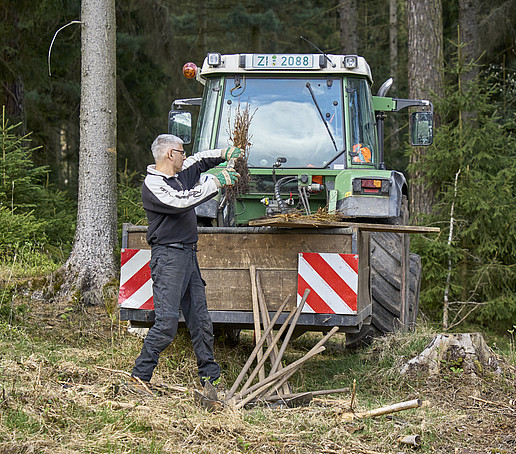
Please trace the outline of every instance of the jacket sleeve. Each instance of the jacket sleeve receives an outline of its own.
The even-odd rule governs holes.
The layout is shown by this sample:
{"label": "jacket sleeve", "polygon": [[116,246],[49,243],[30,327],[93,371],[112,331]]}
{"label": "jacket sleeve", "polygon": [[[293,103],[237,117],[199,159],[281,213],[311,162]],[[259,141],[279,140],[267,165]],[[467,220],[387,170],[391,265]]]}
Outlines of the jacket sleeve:
{"label": "jacket sleeve", "polygon": [[221,156],[222,150],[220,149],[213,149],[199,152],[189,157],[184,161],[183,166],[183,171],[187,170],[192,167],[197,167],[201,173],[206,171],[224,162],[224,160]]}
{"label": "jacket sleeve", "polygon": [[157,175],[147,175],[142,186],[142,200],[144,209],[159,213],[170,214],[176,213],[188,210],[208,200],[218,193],[218,188],[213,178],[209,178],[201,184],[197,184],[192,189],[177,190],[167,184],[161,176]]}

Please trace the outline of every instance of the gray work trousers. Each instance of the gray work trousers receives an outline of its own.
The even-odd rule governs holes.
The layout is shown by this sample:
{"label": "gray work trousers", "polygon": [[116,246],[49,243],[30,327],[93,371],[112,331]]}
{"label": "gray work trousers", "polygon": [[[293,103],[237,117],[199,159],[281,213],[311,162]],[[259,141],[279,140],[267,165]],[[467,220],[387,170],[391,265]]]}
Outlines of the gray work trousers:
{"label": "gray work trousers", "polygon": [[205,284],[201,277],[194,244],[172,246],[155,244],[152,248],[150,265],[153,282],[153,291],[155,314],[155,322],[149,331],[144,341],[141,353],[135,362],[132,375],[146,381],[150,381],[154,368],[158,365],[159,354],[171,344],[177,332],[180,307],[185,319],[190,335],[197,361],[199,377],[202,384],[208,379],[211,383],[220,377],[220,366],[214,361],[213,346],[214,339],[212,322],[208,312],[205,291]]}

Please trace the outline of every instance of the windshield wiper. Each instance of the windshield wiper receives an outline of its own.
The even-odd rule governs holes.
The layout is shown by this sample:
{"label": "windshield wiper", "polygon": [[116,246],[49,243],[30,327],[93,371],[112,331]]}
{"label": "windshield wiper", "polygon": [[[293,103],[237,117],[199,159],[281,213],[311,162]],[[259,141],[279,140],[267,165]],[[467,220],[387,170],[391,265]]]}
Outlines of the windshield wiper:
{"label": "windshield wiper", "polygon": [[333,143],[336,152],[338,153],[338,149],[335,140],[333,136],[326,120],[320,108],[316,99],[310,83],[311,82],[306,82],[306,86],[308,89],[310,93],[314,103],[322,120],[331,139]]}

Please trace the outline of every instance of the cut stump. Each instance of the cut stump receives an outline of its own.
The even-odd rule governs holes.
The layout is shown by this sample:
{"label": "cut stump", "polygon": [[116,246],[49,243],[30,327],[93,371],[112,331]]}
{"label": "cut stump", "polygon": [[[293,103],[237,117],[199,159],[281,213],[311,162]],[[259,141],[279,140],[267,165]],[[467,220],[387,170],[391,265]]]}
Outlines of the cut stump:
{"label": "cut stump", "polygon": [[501,373],[501,369],[496,355],[487,345],[481,333],[460,333],[456,334],[437,334],[421,354],[407,362],[402,368],[401,374],[420,373],[426,374],[431,376],[452,371],[481,376],[487,373]]}

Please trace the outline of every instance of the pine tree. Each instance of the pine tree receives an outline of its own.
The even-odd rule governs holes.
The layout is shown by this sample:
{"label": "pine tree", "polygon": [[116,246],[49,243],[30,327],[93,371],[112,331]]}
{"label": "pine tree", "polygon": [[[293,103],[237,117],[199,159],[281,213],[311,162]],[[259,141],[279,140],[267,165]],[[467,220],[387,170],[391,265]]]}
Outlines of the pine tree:
{"label": "pine tree", "polygon": [[[424,265],[424,290],[421,298],[427,308],[439,313],[446,288],[446,280],[449,272],[450,327],[471,312],[476,321],[500,328],[510,328],[516,317],[516,270],[514,264],[514,252],[516,245],[516,146],[514,117],[504,117],[502,109],[493,100],[500,87],[484,74],[474,78],[467,84],[459,85],[462,73],[470,70],[469,65],[463,66],[457,56],[450,66],[448,74],[450,81],[437,105],[444,121],[436,135],[434,144],[422,161],[420,169],[426,183],[436,185],[439,196],[431,215],[424,221],[440,226],[443,232],[434,240],[414,239],[413,245],[420,250]],[[449,216],[453,205],[454,212],[453,234],[451,244],[447,241],[451,225]],[[476,112],[475,117],[463,122],[463,112]]]}
{"label": "pine tree", "polygon": [[31,146],[31,134],[20,134],[22,123],[10,124],[3,107],[0,128],[0,255],[5,258],[13,255],[17,249],[27,243],[45,245],[57,245],[71,241],[73,225],[73,210],[69,210],[72,204],[61,191],[56,191],[44,184],[49,171],[46,166],[35,166],[32,159],[32,155],[36,148]]}
{"label": "pine tree", "polygon": [[81,302],[87,304],[99,304],[103,302],[102,287],[117,274],[117,266],[115,258],[115,249],[117,242],[116,219],[117,214],[116,197],[116,88],[115,0],[82,0],[81,27],[82,59],[81,74],[81,135],[79,165],[79,191],[77,217],[77,226],[72,251],[66,263],[59,272],[65,280],[64,290],[81,293]]}

